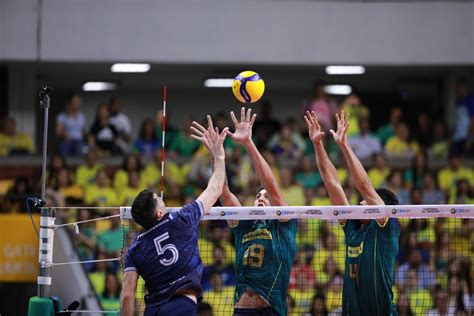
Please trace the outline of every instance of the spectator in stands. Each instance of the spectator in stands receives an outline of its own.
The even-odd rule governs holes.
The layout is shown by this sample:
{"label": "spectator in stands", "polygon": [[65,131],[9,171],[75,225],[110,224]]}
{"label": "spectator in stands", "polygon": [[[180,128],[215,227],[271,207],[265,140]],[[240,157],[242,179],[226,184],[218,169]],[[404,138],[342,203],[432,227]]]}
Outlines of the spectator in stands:
{"label": "spectator in stands", "polygon": [[425,247],[420,246],[420,242],[418,238],[417,230],[417,225],[415,221],[411,220],[410,221],[407,228],[403,231],[404,233],[401,242],[401,246],[399,252],[397,256],[397,260],[401,263],[406,263],[410,254],[414,251],[419,251],[421,256],[421,262],[424,264],[428,263],[430,258],[430,249]]}
{"label": "spectator in stands", "polygon": [[85,157],[85,163],[78,166],[76,170],[75,177],[75,183],[85,189],[91,185],[95,184],[98,171],[103,169],[103,165],[97,161],[97,154],[95,150],[90,150]]}
{"label": "spectator in stands", "polygon": [[434,302],[433,308],[428,311],[426,315],[427,316],[436,316],[453,315],[454,313],[449,314],[448,311],[448,292],[444,289],[443,289],[439,286],[437,286],[437,288],[435,292],[434,297],[433,304]]}
{"label": "spectator in stands", "polygon": [[117,145],[121,150],[122,152],[126,152],[128,149],[128,143],[130,142],[132,130],[132,126],[130,120],[127,115],[122,112],[123,106],[123,101],[116,97],[111,97],[108,104],[109,112],[110,114],[109,118],[109,122],[113,125],[118,133]]}
{"label": "spectator in stands", "polygon": [[122,237],[123,231],[121,226],[120,215],[119,210],[115,210],[107,214],[114,217],[110,219],[110,228],[98,234],[97,241],[97,245],[100,251],[104,253],[107,258],[118,258],[122,249]]}
{"label": "spectator in stands", "polygon": [[412,158],[415,154],[419,152],[419,146],[414,140],[410,140],[410,136],[408,127],[405,123],[399,122],[395,128],[395,135],[388,139],[385,145],[385,150],[388,156],[394,157],[405,158]]}
{"label": "spectator in stands", "polygon": [[402,109],[399,107],[394,107],[390,112],[390,122],[385,125],[381,127],[377,130],[377,135],[381,142],[384,147],[389,138],[395,136],[395,130],[397,125],[401,122],[402,118]]}
{"label": "spectator in stands", "polygon": [[[312,245],[299,245],[298,250],[293,267],[291,271],[289,285],[289,290],[296,288],[297,278],[301,276],[306,279],[308,288],[314,289],[316,278],[315,273],[311,264],[313,256],[314,248]],[[303,223],[308,221],[304,220]]]}
{"label": "spectator in stands", "polygon": [[398,297],[396,304],[397,308],[398,316],[415,316],[410,306],[410,303],[408,295],[403,291],[399,292]]}
{"label": "spectator in stands", "polygon": [[455,118],[453,141],[452,152],[459,154],[474,154],[474,94],[469,89],[468,82],[463,78],[457,80],[455,90],[456,95]]}
{"label": "spectator in stands", "polygon": [[363,116],[359,118],[358,125],[358,132],[349,137],[349,142],[353,149],[356,156],[360,159],[367,159],[373,156],[373,155],[381,153],[382,151],[380,140],[376,137],[370,134],[369,121],[367,117]]}
{"label": "spectator in stands", "polygon": [[[95,259],[94,257],[94,253],[97,245],[96,241],[96,237],[95,222],[90,222],[88,223],[84,223],[80,225],[79,234],[77,239],[75,239],[76,243],[76,247],[79,258],[82,261],[87,261]],[[91,219],[90,210],[84,209],[79,209],[77,215],[77,221],[86,221]],[[85,263],[84,267],[87,271],[91,271],[94,267],[94,263]]]}
{"label": "spectator in stands", "polygon": [[314,283],[312,287],[309,279],[306,278],[306,274],[302,273],[302,270],[297,270],[294,274],[295,277],[294,282],[294,288],[289,290],[289,295],[294,298],[295,302],[295,307],[294,311],[298,316],[308,311],[311,307],[312,299],[314,295]]}
{"label": "spectator in stands", "polygon": [[434,247],[432,256],[434,260],[434,266],[436,270],[438,283],[441,283],[444,278],[445,278],[447,270],[448,270],[450,257],[452,256],[452,251],[449,249],[450,245],[449,239],[450,237],[448,232],[443,230],[438,232],[437,231],[435,249]]}
{"label": "spectator in stands", "polygon": [[295,311],[296,303],[294,299],[288,294],[287,295],[286,301],[287,307],[287,315],[290,316],[300,316]]}
{"label": "spectator in stands", "polygon": [[404,205],[411,204],[410,201],[410,192],[404,187],[402,171],[398,170],[393,170],[388,177],[388,181],[387,185],[390,190],[395,193],[399,201],[399,205]]}
{"label": "spectator in stands", "polygon": [[134,143],[134,147],[135,151],[145,156],[150,156],[157,150],[161,149],[161,143],[160,139],[156,135],[153,121],[150,117],[142,121],[140,129],[139,135]]}
{"label": "spectator in stands", "polygon": [[243,154],[242,149],[236,146],[229,150],[231,151],[229,157],[226,162],[226,171],[230,188],[233,189],[237,187],[242,188],[247,188],[251,177],[253,173],[253,168],[250,160],[248,156]]}
{"label": "spectator in stands", "polygon": [[201,258],[203,262],[204,266],[210,266],[214,264],[213,252],[215,247],[219,247],[224,249],[224,265],[233,264],[235,256],[235,251],[233,246],[231,242],[230,230],[227,225],[225,221],[212,221],[209,224],[207,239],[200,238],[198,242],[199,248],[201,251]]}
{"label": "spectator in stands", "polygon": [[[321,233],[322,247],[315,252],[313,257],[312,264],[313,268],[315,272],[318,283],[326,284],[332,280],[328,279],[332,276],[335,276],[337,271],[343,271],[345,264],[345,249],[343,245],[338,243],[336,237],[333,232],[328,229],[323,228]],[[327,262],[330,257],[336,262],[336,267],[334,268],[331,261]]]}
{"label": "spectator in stands", "polygon": [[448,289],[448,315],[458,315],[457,312],[465,312],[469,315],[473,315],[471,313],[473,310],[472,304],[472,300],[467,284],[466,280],[461,280],[458,276],[454,275],[449,278]]}
{"label": "spectator in stands", "polygon": [[262,102],[259,108],[261,113],[258,116],[253,128],[254,134],[255,135],[257,148],[261,151],[262,149],[267,148],[267,144],[271,137],[280,130],[281,124],[276,120],[272,116],[272,107],[271,103],[267,100]]}
{"label": "spectator in stands", "polygon": [[342,315],[342,297],[343,277],[338,275],[330,281],[327,288],[326,297],[326,305],[329,311],[330,311],[330,315]]}
{"label": "spectator in stands", "polygon": [[224,286],[231,286],[235,284],[235,280],[236,276],[233,264],[229,263],[225,264],[225,251],[223,247],[219,245],[215,245],[212,253],[213,255],[213,265],[204,267],[202,281],[202,286],[204,291],[207,291],[211,286],[210,282],[211,276],[217,273],[221,275]]}
{"label": "spectator in stands", "polygon": [[27,212],[26,200],[32,193],[31,187],[27,177],[19,177],[15,179],[13,187],[8,190],[5,198],[6,202],[6,209],[11,213]]}
{"label": "spectator in stands", "polygon": [[12,117],[8,117],[4,119],[2,128],[0,132],[0,157],[4,156],[8,156],[18,154],[26,154],[34,152],[34,147],[33,142],[31,138],[28,134],[21,132],[17,131],[16,121]]}
{"label": "spectator in stands", "polygon": [[64,169],[60,170],[55,180],[52,181],[56,183],[54,190],[60,192],[64,198],[68,206],[72,206],[79,205],[83,204],[84,192],[83,188],[78,185],[73,183],[72,179],[72,175],[68,169],[64,168]]}
{"label": "spectator in stands", "polygon": [[429,168],[428,167],[427,157],[425,152],[420,152],[415,155],[412,161],[411,167],[406,169],[403,177],[406,183],[408,188],[413,188],[411,187],[420,188],[423,186],[423,179],[424,175],[428,172]]}
{"label": "spectator in stands", "polygon": [[289,204],[287,205],[291,205],[295,206],[304,205],[304,192],[301,186],[294,183],[292,170],[289,168],[283,168],[280,172],[281,190],[285,200]]}
{"label": "spectator in stands", "polygon": [[451,196],[451,198],[449,202],[449,204],[474,204],[474,188],[470,186],[470,184],[468,180],[464,178],[461,179],[457,181],[456,190],[456,195]]}
{"label": "spectator in stands", "polygon": [[[296,181],[299,185],[305,189],[310,188],[314,188],[323,183],[320,174],[313,168],[314,164],[313,160],[310,156],[306,156],[302,158],[301,166],[301,170],[296,173],[295,177]],[[308,203],[304,205],[309,205]]]}
{"label": "spectator in stands", "polygon": [[175,155],[179,155],[183,157],[189,158],[198,150],[201,145],[200,142],[190,137],[189,132],[191,125],[193,121],[192,117],[187,116],[189,117],[185,117],[183,127],[181,131],[175,137],[170,145],[170,154]]}
{"label": "spectator in stands", "polygon": [[116,192],[110,185],[110,181],[104,169],[97,172],[96,183],[97,184],[93,185],[86,186],[85,193],[85,201],[87,205],[96,205],[101,207],[118,205],[118,201]]}
{"label": "spectator in stands", "polygon": [[430,173],[426,173],[423,177],[423,183],[422,200],[422,204],[443,204],[445,203],[445,199],[443,193],[438,189],[436,181],[434,175]]}
{"label": "spectator in stands", "polygon": [[[103,310],[108,311],[116,311],[120,310],[120,301],[121,285],[116,274],[109,271],[106,276],[104,292],[99,296],[99,301],[101,305]],[[116,313],[109,313],[105,315],[116,315]]]}
{"label": "spectator in stands", "polygon": [[[219,128],[219,130],[223,130],[225,128],[229,126],[228,115],[224,112],[220,112],[215,115],[215,124],[214,126]],[[227,137],[224,141],[224,147],[227,151],[231,150],[236,147],[235,142],[229,137]],[[203,123],[206,125],[207,121]],[[255,126],[254,129],[255,131]]]}
{"label": "spectator in stands", "polygon": [[302,155],[305,149],[305,143],[301,140],[301,136],[296,131],[292,130],[291,126],[286,122],[282,127],[279,133],[273,135],[273,136],[268,143],[267,146],[276,156],[288,159],[299,159]]}
{"label": "spectator in stands", "polygon": [[314,296],[311,304],[311,308],[309,312],[310,313],[305,313],[304,316],[328,316],[329,312],[326,306],[326,299],[324,295],[325,294],[319,293]]}
{"label": "spectator in stands", "polygon": [[59,152],[63,157],[83,155],[84,141],[86,122],[85,115],[80,110],[82,100],[79,95],[73,94],[68,100],[66,111],[59,114],[56,120],[56,135],[59,140]]}
{"label": "spectator in stands", "polygon": [[425,315],[427,311],[431,308],[432,304],[432,300],[430,292],[426,289],[419,286],[419,278],[418,274],[417,269],[412,267],[407,272],[407,282],[406,286],[407,294],[409,300],[410,308],[415,315]]}
{"label": "spectator in stands", "polygon": [[102,103],[98,105],[96,113],[96,117],[90,129],[89,138],[89,146],[92,148],[96,148],[105,153],[109,154],[113,154],[120,153],[121,151],[117,144],[119,135],[114,125],[109,122],[109,110],[107,104]]}
{"label": "spectator in stands", "polygon": [[94,263],[92,271],[88,273],[89,280],[90,280],[94,290],[97,295],[99,295],[104,292],[106,280],[106,276],[108,271],[107,262],[99,261],[106,259],[105,253],[98,251],[94,259],[98,261]]}
{"label": "spectator in stands", "polygon": [[234,286],[224,286],[223,278],[222,274],[218,273],[214,273],[210,278],[211,287],[210,291],[204,293],[204,301],[209,302],[212,308],[214,315],[219,316],[231,315],[234,308]]}
{"label": "spectator in stands", "polygon": [[448,195],[453,192],[449,191],[456,186],[458,180],[464,178],[469,180],[472,186],[474,183],[474,176],[472,170],[468,168],[463,166],[461,160],[460,156],[456,154],[451,154],[449,158],[449,167],[442,168],[438,174],[438,183],[441,189]]}
{"label": "spectator in stands", "polygon": [[414,130],[414,138],[419,145],[424,150],[428,149],[431,145],[433,141],[433,129],[432,122],[430,116],[425,112],[423,112],[418,115],[416,128]]}
{"label": "spectator in stands", "polygon": [[[128,173],[128,181],[127,186],[117,191],[119,202],[122,205],[132,205],[133,201],[135,198],[143,189],[144,188],[140,187],[140,183],[139,174],[133,171]],[[166,205],[170,205],[169,203]],[[179,205],[183,205],[185,204],[181,204]]]}
{"label": "spectator in stands", "polygon": [[446,135],[446,127],[444,121],[438,121],[434,123],[433,136],[433,141],[429,151],[432,156],[436,158],[447,158],[448,156],[449,148],[448,139]]}
{"label": "spectator in stands", "polygon": [[214,316],[213,312],[212,307],[211,305],[203,301],[197,303],[197,315],[200,316]]}
{"label": "spectator in stands", "polygon": [[124,188],[125,188],[130,184],[129,177],[131,173],[140,173],[142,169],[142,166],[140,158],[138,155],[130,154],[125,156],[123,160],[121,168],[115,172],[114,176],[113,185],[116,190],[119,191]]}
{"label": "spectator in stands", "polygon": [[[361,101],[358,95],[354,93],[352,93],[346,97],[341,106],[341,110],[345,112],[350,114],[349,120],[348,137],[350,138],[361,134],[360,125],[361,120],[366,120],[368,125],[369,111],[367,107],[361,103]],[[369,130],[367,127],[367,132]]]}
{"label": "spectator in stands", "polygon": [[415,274],[418,278],[418,287],[425,289],[433,289],[436,283],[436,277],[431,267],[427,264],[422,263],[422,252],[418,249],[411,249],[407,257],[407,261],[403,264],[399,266],[398,271],[396,270],[395,281],[398,287],[402,287],[407,286],[408,278],[408,272],[411,268],[415,270]]}
{"label": "spectator in stands", "polygon": [[322,183],[316,187],[314,191],[313,198],[310,204],[309,205],[327,206],[331,205],[329,197],[325,187]]}
{"label": "spectator in stands", "polygon": [[381,187],[386,185],[386,180],[391,172],[389,167],[387,166],[385,158],[383,154],[378,154],[373,156],[373,166],[368,172],[369,177],[375,188],[376,187]]}
{"label": "spectator in stands", "polygon": [[313,87],[313,99],[309,103],[305,104],[303,109],[303,113],[306,113],[306,111],[315,111],[318,115],[318,121],[322,127],[323,131],[327,131],[333,127],[333,119],[335,114],[337,110],[337,106],[333,98],[326,94],[325,89],[326,83],[321,80],[317,80]]}
{"label": "spectator in stands", "polygon": [[56,186],[56,182],[59,172],[64,169],[67,168],[65,158],[59,154],[55,154],[50,158],[50,162],[49,165],[47,169],[47,186],[51,187],[55,187]]}

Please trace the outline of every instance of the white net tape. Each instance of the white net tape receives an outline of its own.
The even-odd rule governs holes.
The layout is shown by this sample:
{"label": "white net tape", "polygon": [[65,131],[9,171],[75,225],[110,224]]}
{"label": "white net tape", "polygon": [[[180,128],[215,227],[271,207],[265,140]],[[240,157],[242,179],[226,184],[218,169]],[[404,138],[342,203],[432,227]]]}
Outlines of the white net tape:
{"label": "white net tape", "polygon": [[[474,218],[474,205],[456,204],[448,204],[444,205],[397,205],[377,206],[373,205],[365,206],[281,206],[259,207],[212,207],[208,215],[203,218],[205,220],[227,220],[231,219],[236,220],[273,219],[297,218],[304,219],[336,220],[345,219],[370,219],[385,218],[389,217],[394,218]],[[131,219],[131,207],[120,207],[121,219]],[[167,208],[167,211],[178,211],[181,209],[174,207],[172,208]]]}

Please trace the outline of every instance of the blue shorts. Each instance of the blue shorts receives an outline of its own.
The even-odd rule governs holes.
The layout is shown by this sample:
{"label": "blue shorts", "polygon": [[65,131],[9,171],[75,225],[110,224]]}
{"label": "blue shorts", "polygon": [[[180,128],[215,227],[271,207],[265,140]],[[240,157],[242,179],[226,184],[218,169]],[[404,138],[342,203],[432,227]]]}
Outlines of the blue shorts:
{"label": "blue shorts", "polygon": [[250,316],[248,315],[255,316],[282,316],[270,307],[265,307],[267,308],[263,308],[245,309],[235,308],[234,311],[233,316]]}
{"label": "blue shorts", "polygon": [[185,296],[175,296],[166,302],[157,306],[146,307],[144,314],[144,316],[185,316],[183,315],[196,316],[197,314],[197,305],[194,301],[189,298]]}

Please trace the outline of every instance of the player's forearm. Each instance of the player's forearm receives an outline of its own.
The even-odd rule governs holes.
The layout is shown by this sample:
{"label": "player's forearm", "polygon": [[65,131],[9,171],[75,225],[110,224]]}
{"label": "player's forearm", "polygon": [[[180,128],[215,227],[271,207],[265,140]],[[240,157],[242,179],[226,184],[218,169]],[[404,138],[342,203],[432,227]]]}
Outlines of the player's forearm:
{"label": "player's forearm", "polygon": [[224,158],[214,158],[214,168],[206,190],[210,191],[210,196],[212,200],[216,201],[221,196],[226,176],[225,171],[225,162]]}
{"label": "player's forearm", "polygon": [[250,158],[258,176],[260,181],[263,186],[267,191],[272,199],[273,199],[272,204],[281,205],[285,203],[281,192],[277,182],[273,175],[271,168],[260,153],[255,145],[251,139],[249,141],[243,144]]}
{"label": "player's forearm", "polygon": [[132,295],[126,294],[122,294],[120,298],[120,308],[121,312],[120,315],[123,316],[134,316],[135,312],[134,308],[135,302],[135,297]]}
{"label": "player's forearm", "polygon": [[356,156],[351,147],[348,143],[340,144],[340,148],[342,152],[349,170],[350,174],[351,174],[357,189],[364,198],[367,198],[374,190],[373,186],[367,173],[359,160]]}
{"label": "player's forearm", "polygon": [[323,143],[320,141],[313,144],[318,170],[327,189],[332,186],[340,185],[338,178],[338,174],[336,169],[330,160],[324,147]]}
{"label": "player's forearm", "polygon": [[330,160],[324,147],[323,143],[320,141],[313,144],[315,152],[317,166],[322,178],[324,184],[330,198],[331,204],[336,205],[348,205],[348,202],[338,176],[337,170]]}
{"label": "player's forearm", "polygon": [[220,197],[220,200],[223,206],[241,206],[241,205],[239,201],[235,195],[231,192],[226,182],[223,187],[222,194]]}

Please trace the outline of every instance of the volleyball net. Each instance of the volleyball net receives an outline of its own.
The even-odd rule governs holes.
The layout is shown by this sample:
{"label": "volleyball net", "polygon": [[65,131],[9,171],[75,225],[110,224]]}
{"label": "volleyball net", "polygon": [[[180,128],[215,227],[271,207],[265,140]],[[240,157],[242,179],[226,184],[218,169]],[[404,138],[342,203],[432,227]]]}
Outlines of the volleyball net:
{"label": "volleyball net", "polygon": [[[401,205],[397,206],[316,206],[282,207],[214,207],[201,222],[199,228],[199,252],[204,265],[202,285],[204,291],[203,300],[199,305],[201,315],[232,315],[234,307],[234,290],[236,279],[234,236],[227,225],[227,220],[251,221],[298,219],[298,229],[296,237],[297,250],[290,276],[287,297],[288,315],[340,315],[342,311],[342,292],[347,248],[343,229],[339,222],[341,220],[393,218],[400,227],[399,245],[392,288],[395,305],[401,315],[442,315],[452,313],[458,315],[471,315],[473,311],[474,241],[474,205]],[[129,207],[121,207],[121,213],[124,241],[124,254],[141,229],[131,219]],[[146,294],[144,283],[141,279],[138,285],[136,307],[142,315],[145,307],[143,298]],[[270,269],[271,263],[260,263],[260,269]],[[254,249],[254,256],[260,256],[259,249]],[[360,283],[362,292],[365,285]],[[171,212],[180,208],[170,208]]]}
{"label": "volleyball net", "polygon": [[[392,285],[393,301],[400,314],[413,315],[471,315],[473,310],[474,242],[474,205],[400,205],[396,206],[318,206],[254,207],[213,207],[200,223],[198,245],[204,268],[202,280],[203,300],[198,306],[201,315],[231,315],[234,308],[234,290],[237,277],[235,239],[226,220],[251,221],[273,221],[295,219],[297,223],[296,243],[297,248],[289,278],[286,301],[289,315],[341,315],[346,255],[353,256],[356,249],[348,249],[343,228],[338,221],[359,219],[366,220],[388,218],[399,227],[398,250],[396,254],[395,271]],[[123,262],[128,248],[142,230],[131,218],[130,207],[76,207],[72,208],[53,208],[56,218],[42,219],[42,232],[45,227],[53,228],[41,234],[40,248],[44,261],[40,264],[51,267],[72,264],[81,264],[86,272],[101,308],[98,312],[116,316],[120,309],[120,290],[123,277]],[[54,229],[68,229],[80,261],[68,262],[55,262],[53,253]],[[262,269],[272,269],[272,262],[262,262],[266,258],[258,247],[249,247],[244,257],[248,265],[257,265]],[[140,278],[137,285],[136,309],[142,316],[145,308],[144,298],[147,293],[144,281]],[[280,256],[292,257],[289,248],[282,244]],[[347,274],[356,275],[363,267],[349,267]],[[366,240],[367,245],[359,245],[359,254],[370,246]],[[366,280],[358,285],[363,292],[367,286]],[[180,208],[168,208],[168,211],[179,211]],[[49,282],[68,282],[64,280],[49,280]],[[84,315],[96,312],[83,310]]]}

